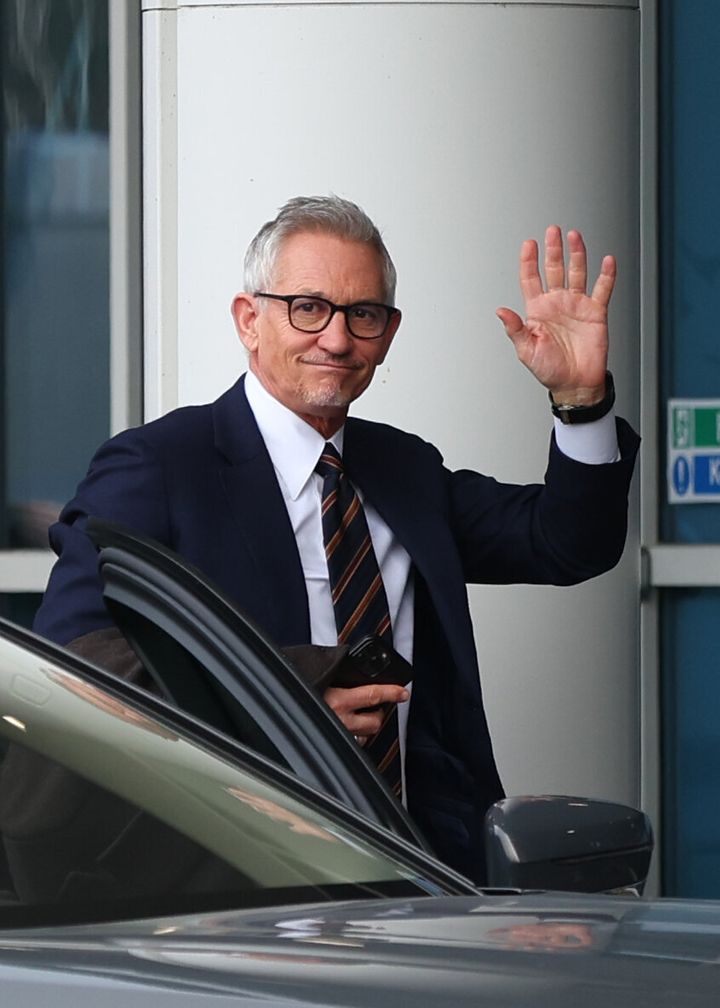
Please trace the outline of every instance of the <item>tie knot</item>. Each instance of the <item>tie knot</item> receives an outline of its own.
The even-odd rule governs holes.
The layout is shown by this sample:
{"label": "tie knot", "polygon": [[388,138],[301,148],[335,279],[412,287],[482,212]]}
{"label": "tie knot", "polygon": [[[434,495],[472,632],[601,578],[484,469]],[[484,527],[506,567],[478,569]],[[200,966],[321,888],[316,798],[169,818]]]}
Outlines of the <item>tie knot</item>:
{"label": "tie knot", "polygon": [[335,476],[337,479],[343,472],[343,465],[341,457],[333,445],[328,442],[325,446],[316,466],[315,471],[324,479],[330,476]]}

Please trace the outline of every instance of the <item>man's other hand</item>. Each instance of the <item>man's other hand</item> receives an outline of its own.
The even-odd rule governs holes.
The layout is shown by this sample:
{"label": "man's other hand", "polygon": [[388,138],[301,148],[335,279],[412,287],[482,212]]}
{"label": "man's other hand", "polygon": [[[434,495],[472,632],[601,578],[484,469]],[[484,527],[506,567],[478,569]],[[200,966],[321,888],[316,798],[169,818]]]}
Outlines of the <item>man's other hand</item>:
{"label": "man's other hand", "polygon": [[395,685],[386,685],[372,684],[348,689],[330,687],[323,694],[324,700],[350,733],[362,744],[378,732],[385,717],[385,705],[401,703],[409,699],[410,695],[409,691],[403,687]]}

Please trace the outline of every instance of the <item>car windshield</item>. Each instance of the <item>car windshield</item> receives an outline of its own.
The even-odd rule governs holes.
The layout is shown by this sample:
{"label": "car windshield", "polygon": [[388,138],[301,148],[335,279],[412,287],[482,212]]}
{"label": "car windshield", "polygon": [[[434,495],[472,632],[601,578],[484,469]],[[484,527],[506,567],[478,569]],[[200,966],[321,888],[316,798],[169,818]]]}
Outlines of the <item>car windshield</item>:
{"label": "car windshield", "polygon": [[283,775],[260,774],[202,743],[171,714],[163,718],[122,690],[104,689],[97,682],[68,670],[52,650],[29,649],[16,641],[0,640],[0,926],[107,919],[185,911],[395,895],[421,895],[443,891],[436,881],[381,850],[363,836],[359,828],[332,817],[301,787],[283,787]]}

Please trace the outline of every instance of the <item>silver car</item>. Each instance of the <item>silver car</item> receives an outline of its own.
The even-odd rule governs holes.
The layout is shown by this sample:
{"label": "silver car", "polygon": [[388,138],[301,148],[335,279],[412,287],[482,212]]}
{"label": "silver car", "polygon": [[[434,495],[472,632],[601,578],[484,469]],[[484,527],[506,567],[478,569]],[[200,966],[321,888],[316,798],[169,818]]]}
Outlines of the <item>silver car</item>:
{"label": "silver car", "polygon": [[[716,1006],[720,987],[720,905],[514,890],[480,890],[433,858],[350,741],[287,667],[247,628],[239,630],[223,601],[165,558],[103,530],[102,558],[108,600],[170,699],[183,672],[186,710],[114,677],[8,623],[0,625],[0,987],[3,1005],[21,1008],[44,1006],[261,1006],[598,1005]],[[562,838],[545,838],[527,849],[545,849],[540,870],[571,884],[603,875],[624,884],[636,869],[634,841],[594,856],[596,841],[581,837],[582,848],[558,850]],[[556,810],[556,803],[539,800],[509,804],[491,824],[512,863],[539,808]],[[581,821],[599,810],[586,802],[565,803]],[[255,697],[255,682],[264,675],[273,703]],[[612,836],[641,828],[631,813]]]}

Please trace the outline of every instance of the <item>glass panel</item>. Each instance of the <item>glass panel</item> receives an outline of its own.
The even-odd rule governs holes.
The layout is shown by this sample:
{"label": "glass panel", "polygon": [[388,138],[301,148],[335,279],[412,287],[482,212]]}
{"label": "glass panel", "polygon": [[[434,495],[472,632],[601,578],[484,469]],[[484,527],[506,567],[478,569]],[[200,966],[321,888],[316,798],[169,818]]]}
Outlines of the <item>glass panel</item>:
{"label": "glass panel", "polygon": [[0,594],[0,616],[24,627],[31,628],[33,623],[36,612],[42,600],[42,595],[34,593],[27,592],[25,593],[12,593]]}
{"label": "glass panel", "polygon": [[2,380],[3,433],[0,545],[45,546],[47,527],[84,472],[91,453],[109,432],[109,332],[108,277],[109,246],[108,123],[108,43],[107,4],[98,0],[2,0],[3,179],[2,216],[3,241]]}
{"label": "glass panel", "polygon": [[419,896],[438,891],[438,885],[374,848],[368,840],[297,797],[185,737],[174,722],[157,719],[121,693],[109,693],[45,658],[44,662],[15,643],[0,639],[0,852],[5,852],[0,874],[0,927],[54,920],[106,919],[222,907],[256,906],[398,894]]}
{"label": "glass panel", "polygon": [[[720,258],[712,223],[720,217],[720,188],[716,182],[720,156],[720,119],[715,112],[720,86],[720,7],[715,0],[661,0],[659,5],[660,71],[660,301],[661,337],[660,428],[666,430],[668,398],[720,400],[720,347],[715,324],[717,293],[720,288]],[[720,760],[720,690],[712,646],[720,612],[720,592],[715,590],[665,591],[662,604],[663,790],[664,892],[675,896],[720,897],[720,811],[714,769]],[[665,434],[661,440],[660,528],[662,541],[680,543],[720,543],[720,503],[668,504],[666,473],[667,443]],[[714,430],[706,442],[716,441]]]}
{"label": "glass panel", "polygon": [[[713,221],[720,219],[720,187],[717,182],[720,153],[720,118],[715,112],[720,86],[720,7],[715,0],[663,0],[660,6],[660,78],[661,212],[660,263],[662,376],[661,381],[661,428],[666,425],[665,406],[668,397],[720,399],[720,342],[715,321],[717,296],[720,286],[720,259]],[[673,542],[720,542],[720,504],[668,505],[664,469],[662,464],[661,509],[662,539]],[[661,459],[667,458],[666,445],[661,445]]]}
{"label": "glass panel", "polygon": [[718,675],[715,636],[709,629],[720,625],[720,589],[668,590],[664,593],[662,614],[663,636],[663,836],[664,840],[663,891],[666,895],[705,898],[720,898],[720,779],[716,770],[720,763],[720,679]]}

